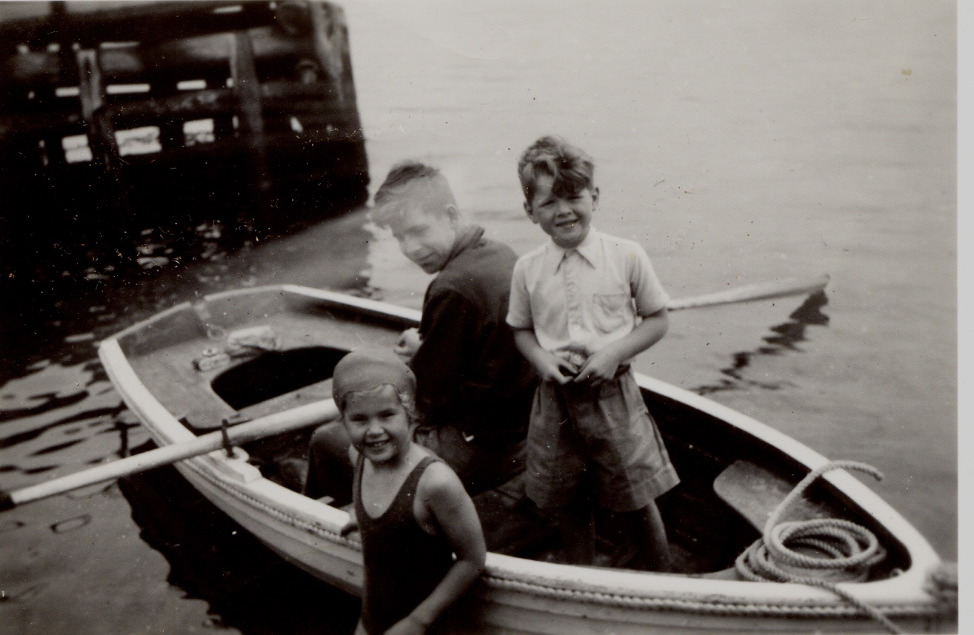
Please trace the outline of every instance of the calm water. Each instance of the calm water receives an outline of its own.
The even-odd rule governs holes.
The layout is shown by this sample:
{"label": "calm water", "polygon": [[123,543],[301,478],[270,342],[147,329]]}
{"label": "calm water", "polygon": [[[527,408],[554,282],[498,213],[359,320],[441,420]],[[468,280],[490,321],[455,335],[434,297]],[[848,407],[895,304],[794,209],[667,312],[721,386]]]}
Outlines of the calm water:
{"label": "calm water", "polygon": [[[672,296],[683,297],[776,278],[830,273],[826,304],[799,311],[803,298],[676,312],[667,338],[639,360],[639,368],[763,420],[830,457],[866,460],[887,474],[875,488],[929,539],[945,559],[957,559],[956,201],[955,4],[909,0],[697,1],[586,3],[503,1],[459,7],[444,0],[398,6],[390,2],[346,1],[354,69],[375,187],[393,163],[408,156],[432,160],[445,169],[467,214],[522,253],[544,238],[522,213],[514,167],[518,153],[541,133],[561,133],[585,147],[596,159],[602,196],[596,226],[642,242]],[[0,376],[0,488],[13,489],[113,458],[147,440],[108,382],[94,354],[94,342],[142,317],[204,292],[277,281],[370,291],[392,302],[418,308],[428,278],[404,260],[389,237],[373,233],[364,213],[357,212],[278,240],[243,241],[226,226],[205,222],[181,238],[148,226],[128,252],[130,266],[74,263],[49,285],[31,290],[32,310],[23,314],[4,302],[7,330]],[[0,514],[0,632],[344,632],[354,620],[356,603],[276,563],[166,470],[115,486],[97,487]]]}

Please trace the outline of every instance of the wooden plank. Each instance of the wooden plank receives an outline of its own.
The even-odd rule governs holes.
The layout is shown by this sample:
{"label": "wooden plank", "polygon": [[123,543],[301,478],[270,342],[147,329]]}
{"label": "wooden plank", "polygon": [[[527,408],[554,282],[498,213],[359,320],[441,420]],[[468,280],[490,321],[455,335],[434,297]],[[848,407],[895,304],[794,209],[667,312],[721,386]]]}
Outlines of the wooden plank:
{"label": "wooden plank", "polygon": [[[718,496],[759,531],[763,531],[769,517],[796,485],[776,475],[764,468],[748,461],[738,460],[725,469],[715,480],[713,486]],[[804,497],[800,497],[788,506],[782,520],[807,520],[832,516],[825,507]]]}
{"label": "wooden plank", "polygon": [[[130,46],[103,48],[100,52],[101,69],[107,84],[153,82],[158,78],[170,81],[176,76],[180,79],[209,79],[222,86],[227,76],[228,54],[224,34],[195,37],[187,37],[179,31],[170,34],[170,39],[158,42],[142,42]],[[31,88],[41,85],[54,86],[70,85],[59,73],[58,52],[28,50],[0,57],[0,84],[29,84]],[[300,60],[314,55],[311,38],[296,39],[287,37],[271,26],[248,30],[253,40],[254,56],[266,64],[288,66],[294,77],[299,78],[297,66]]]}
{"label": "wooden plank", "polygon": [[[106,115],[119,128],[154,125],[162,118],[202,119],[236,114],[239,98],[232,89],[219,88],[183,92],[164,96],[149,95],[145,98],[133,97],[117,98],[104,106]],[[361,130],[357,126],[357,112],[353,105],[345,106],[330,102],[325,83],[305,84],[279,81],[264,83],[260,88],[264,114],[291,114],[300,118],[307,134],[314,134],[314,129],[329,124],[337,129],[330,136],[339,134],[343,140],[362,140]],[[59,109],[31,112],[9,110],[0,114],[0,137],[21,136],[53,131],[63,135],[80,133],[84,123],[74,100],[64,100]]]}
{"label": "wooden plank", "polygon": [[[23,43],[43,46],[52,41],[52,33],[70,32],[75,41],[90,44],[106,41],[149,41],[172,38],[177,33],[184,37],[219,32],[245,29],[273,23],[275,15],[272,3],[251,1],[233,2],[224,1],[164,2],[138,2],[87,3],[66,3],[67,10],[60,14],[54,11],[43,17],[32,16],[0,22],[0,41],[11,43]],[[57,2],[54,7],[65,3]]]}

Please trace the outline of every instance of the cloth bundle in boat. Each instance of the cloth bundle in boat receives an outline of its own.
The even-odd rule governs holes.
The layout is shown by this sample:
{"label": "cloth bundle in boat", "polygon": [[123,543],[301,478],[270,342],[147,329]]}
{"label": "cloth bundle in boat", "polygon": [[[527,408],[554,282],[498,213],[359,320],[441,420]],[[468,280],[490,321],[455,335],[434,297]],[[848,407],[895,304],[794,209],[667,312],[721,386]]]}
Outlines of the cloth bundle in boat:
{"label": "cloth bundle in boat", "polygon": [[253,352],[280,350],[280,343],[279,339],[270,326],[256,326],[232,331],[227,337],[226,353],[233,357]]}
{"label": "cloth bundle in boat", "polygon": [[412,371],[393,351],[381,350],[360,350],[350,352],[341,359],[335,367],[333,377],[333,398],[340,408],[343,407],[345,397],[348,393],[367,391],[383,385],[391,385],[401,394],[415,395],[416,387],[416,378]]}

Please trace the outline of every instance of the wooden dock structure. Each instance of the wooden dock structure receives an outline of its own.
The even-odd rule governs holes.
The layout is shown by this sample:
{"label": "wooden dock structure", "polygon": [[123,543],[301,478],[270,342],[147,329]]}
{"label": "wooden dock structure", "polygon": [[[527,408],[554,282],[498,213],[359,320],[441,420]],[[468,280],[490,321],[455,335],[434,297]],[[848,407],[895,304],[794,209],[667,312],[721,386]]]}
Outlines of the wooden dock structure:
{"label": "wooden dock structure", "polygon": [[140,222],[229,217],[267,226],[334,213],[363,204],[367,198],[368,168],[350,61],[347,26],[340,6],[318,0],[256,1],[129,1],[0,3],[0,188],[6,200],[0,218],[8,237],[41,224],[102,229],[136,220]]}

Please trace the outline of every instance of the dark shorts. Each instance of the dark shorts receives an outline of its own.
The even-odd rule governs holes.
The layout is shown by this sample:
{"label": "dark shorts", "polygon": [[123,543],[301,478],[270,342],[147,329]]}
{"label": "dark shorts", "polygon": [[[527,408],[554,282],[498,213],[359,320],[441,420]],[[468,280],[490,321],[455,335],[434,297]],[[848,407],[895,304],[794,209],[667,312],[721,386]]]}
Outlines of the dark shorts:
{"label": "dark shorts", "polygon": [[539,508],[561,507],[577,500],[587,492],[593,493],[595,502],[610,510],[624,512],[642,508],[679,483],[679,478],[670,461],[661,437],[643,401],[632,372],[627,371],[597,387],[571,384],[564,386],[544,381],[537,389],[529,426],[526,455],[526,492]]}
{"label": "dark shorts", "polygon": [[414,441],[430,450],[450,466],[457,473],[469,494],[474,495],[502,484],[523,471],[525,446],[524,440],[501,443],[485,443],[476,438],[469,439],[457,428],[449,425],[438,427],[419,426],[414,432]]}

